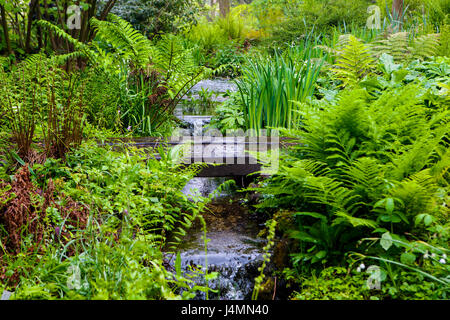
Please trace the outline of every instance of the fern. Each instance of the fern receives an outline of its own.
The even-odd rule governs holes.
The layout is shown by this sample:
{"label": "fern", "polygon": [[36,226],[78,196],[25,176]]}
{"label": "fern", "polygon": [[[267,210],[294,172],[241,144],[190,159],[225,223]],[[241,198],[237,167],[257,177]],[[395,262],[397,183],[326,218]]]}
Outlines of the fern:
{"label": "fern", "polygon": [[358,84],[363,78],[371,73],[374,66],[374,60],[371,55],[369,47],[355,37],[351,35],[348,38],[348,44],[344,45],[342,49],[338,51],[338,55],[336,64],[332,69],[338,79],[342,81],[345,87],[352,87]]}
{"label": "fern", "polygon": [[385,39],[380,39],[376,41],[371,45],[371,49],[377,57],[381,56],[384,52],[394,57],[394,62],[401,62],[405,60],[410,58],[412,49],[409,46],[409,34],[406,32],[399,32],[390,35]]}
{"label": "fern", "polygon": [[337,218],[335,218],[332,225],[338,225],[344,223],[350,224],[351,225],[356,228],[357,227],[365,227],[369,228],[374,229],[378,227],[378,225],[376,221],[370,219],[358,218],[348,214],[348,213],[341,211],[336,213]]}
{"label": "fern", "polygon": [[315,49],[320,49],[333,56],[338,56],[341,51],[347,46],[349,45],[350,39],[351,34],[342,34],[344,35],[340,35],[337,41],[333,47],[330,47],[326,45],[318,45],[313,48]]}
{"label": "fern", "polygon": [[424,59],[438,55],[440,48],[440,34],[427,34],[414,38],[407,32],[400,32],[389,35],[386,39],[377,40],[371,45],[371,49],[375,54],[379,58],[384,52],[394,57],[395,62],[400,63],[412,59]]}
{"label": "fern", "polygon": [[170,106],[169,112],[171,113],[183,96],[197,83],[201,80],[210,76],[215,71],[209,68],[197,65],[193,55],[193,49],[185,49],[179,37],[170,35],[164,35],[154,48],[152,58],[152,67],[162,74],[162,85],[166,87],[173,102]]}
{"label": "fern", "polygon": [[341,178],[345,185],[352,189],[357,193],[361,195],[362,199],[367,203],[373,203],[377,199],[376,195],[380,193],[385,184],[383,180],[384,178],[380,163],[376,159],[367,157],[361,157],[351,163],[343,168]]}
{"label": "fern", "polygon": [[135,30],[131,24],[120,17],[110,14],[108,17],[108,21],[104,21],[92,18],[90,22],[98,37],[112,45],[113,48],[125,59],[130,59],[138,68],[145,68],[150,62],[151,55],[153,51],[150,41],[143,35],[139,31]]}
{"label": "fern", "polygon": [[413,58],[417,58],[423,60],[427,58],[436,56],[438,54],[440,47],[440,34],[426,34],[428,35],[423,35],[419,37],[414,40],[413,49]]}
{"label": "fern", "polygon": [[[81,42],[74,38],[57,25],[55,25],[48,21],[44,20],[39,20],[37,23],[38,25],[55,33],[59,37],[66,41],[74,47],[74,51],[77,52],[76,57],[82,57],[86,58],[92,62],[96,62],[96,54],[88,45]],[[68,59],[68,56],[64,57]],[[61,59],[64,60],[64,58]]]}

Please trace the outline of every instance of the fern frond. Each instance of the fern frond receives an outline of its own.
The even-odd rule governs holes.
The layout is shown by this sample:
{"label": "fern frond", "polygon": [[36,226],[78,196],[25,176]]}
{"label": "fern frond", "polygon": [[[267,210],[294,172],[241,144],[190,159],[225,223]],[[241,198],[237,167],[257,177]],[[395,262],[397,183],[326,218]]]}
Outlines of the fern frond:
{"label": "fern frond", "polygon": [[340,211],[336,213],[337,218],[334,219],[332,224],[333,226],[345,223],[352,225],[354,227],[367,227],[372,229],[376,229],[379,225],[374,220],[355,217],[345,212],[341,211]]}
{"label": "fern frond", "polygon": [[327,53],[332,55],[334,56],[338,56],[343,49],[347,46],[349,45],[351,35],[349,34],[342,34],[344,35],[340,35],[334,47],[330,47],[325,45],[318,45],[313,48],[316,49],[320,49]]}
{"label": "fern frond", "polygon": [[111,44],[116,51],[126,59],[131,59],[138,67],[145,68],[150,62],[151,53],[153,52],[151,42],[143,35],[139,31],[135,30],[131,24],[125,20],[117,16],[110,14],[108,17],[108,21],[97,20],[94,16],[90,22],[96,32],[98,37]]}
{"label": "fern frond", "polygon": [[174,35],[164,35],[153,50],[152,61],[152,67],[164,75],[164,81],[172,97],[182,96],[194,86],[199,81],[211,75],[213,70],[196,64],[193,54],[193,49],[186,50],[182,44],[180,38]]}
{"label": "fern frond", "polygon": [[312,203],[326,205],[334,209],[332,210],[341,211],[354,212],[360,205],[360,196],[353,191],[344,187],[342,183],[331,178],[327,177],[309,177],[306,182],[305,187],[305,197]]}
{"label": "fern frond", "polygon": [[424,59],[430,57],[436,56],[440,48],[440,34],[426,34],[428,35],[423,35],[419,37],[414,40],[413,49],[413,58]]}
{"label": "fern frond", "polygon": [[362,157],[353,162],[342,170],[342,181],[348,186],[354,190],[364,198],[372,201],[376,201],[376,196],[383,187],[384,186],[383,173],[380,163],[376,159],[367,157]]}
{"label": "fern frond", "polygon": [[371,55],[369,47],[353,36],[351,34],[348,38],[348,42],[342,49],[338,51],[338,55],[336,63],[332,69],[338,79],[342,81],[344,87],[352,87],[358,84],[363,78],[371,73],[375,65],[374,60]]}
{"label": "fern frond", "polygon": [[394,57],[394,61],[401,62],[410,57],[411,52],[411,48],[409,46],[409,36],[407,32],[400,32],[389,35],[387,39],[379,40],[375,42],[371,48],[374,53],[375,53],[378,58],[382,53],[386,53]]}
{"label": "fern frond", "polygon": [[[97,60],[96,57],[96,53],[87,45],[81,42],[74,38],[69,34],[59,27],[46,20],[40,20],[36,23],[42,27],[50,30],[63,39],[72,45],[77,53],[73,53],[73,57],[85,57],[93,63],[95,64]],[[69,54],[61,58],[62,61],[66,61],[70,56],[70,52]]]}

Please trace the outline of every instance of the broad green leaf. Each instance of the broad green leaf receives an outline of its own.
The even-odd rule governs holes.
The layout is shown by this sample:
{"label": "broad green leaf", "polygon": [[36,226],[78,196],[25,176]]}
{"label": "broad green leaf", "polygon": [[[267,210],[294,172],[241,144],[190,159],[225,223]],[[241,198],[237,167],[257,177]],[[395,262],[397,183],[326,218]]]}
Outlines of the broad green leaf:
{"label": "broad green leaf", "polygon": [[390,74],[395,71],[400,69],[401,68],[401,64],[396,64],[395,65],[393,56],[390,55],[386,53],[383,53],[380,57],[380,62],[382,63],[385,70],[387,74]]}
{"label": "broad green leaf", "polygon": [[402,254],[400,258],[401,262],[405,264],[410,265],[414,264],[415,260],[416,260],[416,256],[412,253],[408,252],[406,252]]}
{"label": "broad green leaf", "polygon": [[328,253],[324,250],[320,250],[322,251],[317,252],[315,255],[316,258],[320,260],[324,258],[327,254]]}
{"label": "broad green leaf", "polygon": [[392,237],[389,232],[387,232],[383,234],[380,241],[380,245],[381,245],[383,249],[387,251],[392,245],[393,244]]}
{"label": "broad green leaf", "polygon": [[393,198],[386,198],[385,207],[387,212],[391,214],[393,213],[395,207],[394,200]]}

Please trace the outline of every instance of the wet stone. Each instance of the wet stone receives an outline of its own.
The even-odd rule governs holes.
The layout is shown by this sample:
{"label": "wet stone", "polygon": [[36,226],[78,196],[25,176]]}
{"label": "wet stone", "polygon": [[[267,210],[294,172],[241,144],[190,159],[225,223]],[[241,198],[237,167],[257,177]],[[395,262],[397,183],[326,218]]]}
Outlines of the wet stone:
{"label": "wet stone", "polygon": [[[228,195],[213,202],[210,207],[213,213],[205,213],[204,218],[207,225],[207,238],[210,240],[207,245],[207,258],[208,272],[218,272],[218,277],[208,283],[208,287],[219,292],[209,294],[209,299],[236,300],[250,299],[254,285],[254,280],[259,274],[258,267],[262,265],[265,240],[258,237],[259,228],[257,223],[239,202]],[[179,247],[182,264],[182,269],[187,274],[191,273],[192,266],[197,266],[201,270],[205,271],[205,257],[203,235],[203,230],[194,227]],[[205,299],[205,293],[199,293],[195,299]],[[205,285],[200,275],[197,280],[197,285]]]}

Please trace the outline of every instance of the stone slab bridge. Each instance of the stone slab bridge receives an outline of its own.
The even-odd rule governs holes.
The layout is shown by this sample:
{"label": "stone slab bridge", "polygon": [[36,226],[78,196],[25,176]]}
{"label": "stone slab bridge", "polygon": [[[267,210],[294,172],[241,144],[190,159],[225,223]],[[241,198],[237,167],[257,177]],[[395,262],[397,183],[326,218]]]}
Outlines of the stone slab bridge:
{"label": "stone slab bridge", "polygon": [[152,149],[155,159],[162,159],[157,152],[158,147],[169,148],[173,148],[177,147],[181,155],[179,161],[182,164],[189,165],[195,163],[204,163],[204,165],[197,175],[197,177],[244,177],[257,172],[263,175],[270,175],[276,172],[278,168],[279,154],[280,148],[284,148],[289,146],[298,144],[298,142],[290,138],[280,137],[211,137],[203,136],[197,137],[174,137],[165,140],[160,138],[149,137],[137,138],[111,138],[101,142],[99,144],[112,146],[118,149],[129,147],[143,148],[148,149],[148,153]]}

